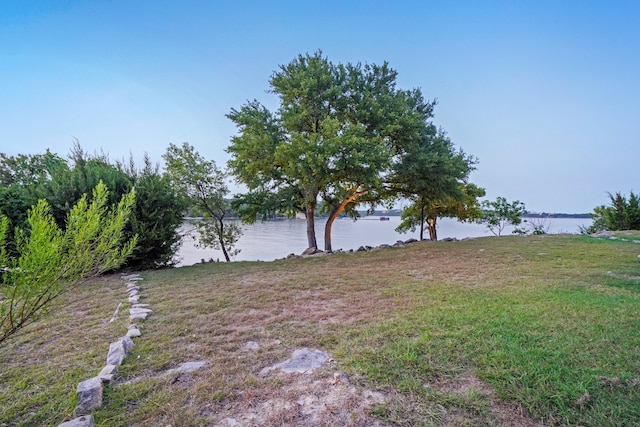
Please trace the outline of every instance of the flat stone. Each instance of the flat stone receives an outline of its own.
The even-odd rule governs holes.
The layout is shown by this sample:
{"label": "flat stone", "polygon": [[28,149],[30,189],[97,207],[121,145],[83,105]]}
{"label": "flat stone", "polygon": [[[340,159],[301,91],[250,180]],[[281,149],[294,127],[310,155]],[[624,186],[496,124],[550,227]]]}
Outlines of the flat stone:
{"label": "flat stone", "polygon": [[108,364],[102,369],[98,375],[99,378],[105,383],[107,383],[113,380],[114,375],[117,369],[117,366]]}
{"label": "flat stone", "polygon": [[323,351],[313,349],[303,348],[294,351],[291,358],[285,361],[261,370],[260,374],[263,375],[267,374],[274,370],[280,370],[285,373],[309,373],[320,366],[329,358],[329,354]]}
{"label": "flat stone", "polygon": [[126,335],[128,337],[132,337],[130,338],[136,337],[140,337],[141,335],[141,333],[139,329],[129,329]]}
{"label": "flat stone", "polygon": [[139,286],[133,285],[129,286],[127,286],[127,292],[139,291],[140,290]]}
{"label": "flat stone", "polygon": [[152,310],[147,308],[143,308],[133,307],[134,308],[130,308],[129,313],[130,311],[130,315],[132,315],[144,313],[150,313],[154,312]]}
{"label": "flat stone", "polygon": [[83,415],[87,415],[92,410],[102,406],[103,387],[102,380],[98,377],[94,377],[78,384],[77,391],[77,399],[76,414]]}
{"label": "flat stone", "polygon": [[110,344],[108,353],[107,358],[107,365],[111,365],[120,366],[123,360],[126,355],[125,345],[122,340],[118,340],[118,341]]}
{"label": "flat stone", "polygon": [[139,301],[139,295],[134,295],[136,296],[131,296],[128,298],[128,302],[131,304],[137,304]]}
{"label": "flat stone", "polygon": [[69,421],[64,422],[58,425],[58,427],[94,427],[95,424],[91,415],[87,415],[85,416],[79,417]]}
{"label": "flat stone", "polygon": [[134,323],[133,323],[128,326],[128,330],[134,329],[138,329],[138,325]]}
{"label": "flat stone", "polygon": [[131,297],[135,296],[139,294],[138,290],[132,289],[133,290],[129,290],[128,293],[129,297]]}
{"label": "flat stone", "polygon": [[137,314],[133,314],[129,316],[130,321],[143,320],[147,319],[148,313],[139,313]]}
{"label": "flat stone", "polygon": [[133,304],[132,307],[135,308],[144,308],[150,306],[150,304],[142,303],[136,303],[138,304]]}

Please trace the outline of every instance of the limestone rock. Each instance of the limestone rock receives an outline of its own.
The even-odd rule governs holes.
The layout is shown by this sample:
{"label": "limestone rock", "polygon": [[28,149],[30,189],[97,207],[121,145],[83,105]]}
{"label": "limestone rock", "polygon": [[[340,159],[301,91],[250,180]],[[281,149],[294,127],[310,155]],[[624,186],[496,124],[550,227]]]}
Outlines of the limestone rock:
{"label": "limestone rock", "polygon": [[99,378],[105,383],[112,381],[115,373],[117,369],[117,366],[108,364],[101,371],[98,375]]}
{"label": "limestone rock", "polygon": [[91,415],[87,415],[87,416],[78,417],[78,418],[68,421],[62,423],[57,427],[94,427],[95,424]]}
{"label": "limestone rock", "polygon": [[136,328],[131,328],[133,329],[129,329],[126,335],[126,336],[131,338],[136,337],[140,337],[141,335],[141,334],[140,330]]}
{"label": "limestone rock", "polygon": [[130,337],[126,336],[121,338],[125,350],[125,354],[128,354],[130,350],[134,345],[134,344]]}
{"label": "limestone rock", "polygon": [[280,370],[285,373],[309,373],[316,368],[320,366],[329,358],[329,354],[320,350],[314,349],[302,348],[294,351],[291,358],[285,361],[261,370],[260,374],[265,375],[274,370]]}
{"label": "limestone rock", "polygon": [[139,295],[134,295],[136,296],[131,296],[128,298],[128,302],[131,304],[137,304],[139,301]]}
{"label": "limestone rock", "polygon": [[136,313],[138,314],[133,314],[129,316],[130,321],[143,320],[144,320],[148,317],[148,313]]}
{"label": "limestone rock", "polygon": [[100,377],[94,377],[78,384],[77,391],[77,400],[76,413],[80,415],[86,415],[92,410],[102,406],[103,386],[102,381]]}
{"label": "limestone rock", "polygon": [[414,238],[410,238],[410,239],[404,241],[404,243],[408,245],[409,244],[418,242],[418,240]]}
{"label": "limestone rock", "polygon": [[308,248],[304,251],[303,251],[301,255],[305,256],[319,254],[319,253],[323,253],[323,251],[316,248],[310,247],[312,248]]}
{"label": "limestone rock", "polygon": [[131,292],[136,291],[136,292],[140,290],[139,286],[133,285],[129,286],[127,286],[127,292]]}
{"label": "limestone rock", "polygon": [[150,313],[154,312],[150,309],[142,307],[131,307],[129,311],[130,315],[132,315],[144,313]]}
{"label": "limestone rock", "polygon": [[111,365],[120,366],[126,354],[125,346],[122,340],[118,340],[118,341],[110,344],[108,353],[107,358],[107,365]]}

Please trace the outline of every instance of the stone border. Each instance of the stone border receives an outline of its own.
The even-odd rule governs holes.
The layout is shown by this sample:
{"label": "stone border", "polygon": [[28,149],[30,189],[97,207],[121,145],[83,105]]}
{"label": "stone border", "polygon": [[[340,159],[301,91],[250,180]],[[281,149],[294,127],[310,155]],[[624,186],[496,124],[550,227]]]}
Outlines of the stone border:
{"label": "stone border", "polygon": [[[138,274],[121,275],[125,283],[128,296],[127,300],[130,306],[129,313],[129,323],[126,335],[109,345],[106,360],[106,364],[96,376],[79,383],[77,387],[77,404],[75,410],[76,415],[82,415],[74,419],[62,423],[57,427],[94,427],[94,422],[90,411],[102,407],[103,388],[112,381],[118,368],[123,362],[126,356],[134,345],[132,338],[142,336],[137,322],[144,320],[152,313],[151,309],[147,308],[149,304],[143,304],[139,302],[141,296],[139,282],[144,279]],[[109,323],[115,321],[122,303],[119,303]]]}

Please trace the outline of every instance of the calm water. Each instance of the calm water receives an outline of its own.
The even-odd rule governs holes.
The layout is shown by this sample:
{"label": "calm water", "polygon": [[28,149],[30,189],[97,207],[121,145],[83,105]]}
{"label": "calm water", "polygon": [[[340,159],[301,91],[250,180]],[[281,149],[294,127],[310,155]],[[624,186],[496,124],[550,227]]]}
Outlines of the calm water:
{"label": "calm water", "polygon": [[[299,254],[307,248],[305,219],[291,219],[281,221],[259,222],[249,225],[243,225],[244,233],[237,246],[241,251],[234,259],[235,261],[252,260],[269,261],[285,257],[291,253]],[[377,216],[353,221],[349,219],[339,219],[334,222],[332,234],[332,245],[335,251],[340,248],[344,250],[355,249],[362,245],[376,246],[384,243],[391,244],[399,240],[406,240],[410,238],[419,238],[419,231],[401,234],[394,231],[400,222],[400,217],[390,217],[390,221],[380,221]],[[444,218],[439,220],[438,229],[438,239],[449,237],[456,238],[480,237],[493,235],[483,225],[460,223],[452,219]],[[210,249],[200,249],[195,247],[193,238],[186,236],[178,253],[181,260],[180,265],[192,265],[204,259],[224,260],[223,252]],[[580,226],[590,226],[591,219],[552,219],[543,220],[533,219],[527,221],[537,223],[542,222],[547,233],[555,234],[562,233],[578,233]],[[316,235],[319,248],[323,248],[324,219],[316,220]],[[512,228],[508,228],[501,234],[506,235],[511,234]],[[183,229],[187,234],[190,228],[186,224]]]}

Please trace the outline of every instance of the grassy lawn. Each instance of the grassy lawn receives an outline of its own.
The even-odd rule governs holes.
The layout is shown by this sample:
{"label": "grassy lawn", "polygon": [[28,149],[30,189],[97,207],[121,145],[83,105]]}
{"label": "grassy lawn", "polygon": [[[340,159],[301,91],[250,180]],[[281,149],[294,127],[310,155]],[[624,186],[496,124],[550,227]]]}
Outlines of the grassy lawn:
{"label": "grassy lawn", "polygon": [[[322,382],[336,371],[344,372],[355,387],[383,392],[387,401],[372,408],[367,414],[351,413],[350,425],[370,425],[371,420],[397,426],[560,425],[607,426],[640,425],[640,245],[634,242],[573,236],[538,236],[534,237],[489,237],[458,242],[416,243],[409,247],[270,262],[247,262],[208,264],[169,270],[143,272],[142,296],[155,313],[142,324],[142,335],[120,369],[118,382],[105,391],[105,405],[93,414],[98,426],[230,425],[224,420],[255,411],[274,399],[296,401],[295,376],[260,376],[260,369],[288,358],[295,348],[308,347],[329,351],[334,359],[311,377]],[[119,301],[126,301],[123,280],[113,275],[64,296],[49,316],[34,324],[0,348],[0,426],[54,425],[73,416],[76,383],[97,374],[104,364],[109,343],[127,331],[123,314],[117,322],[107,323]],[[270,425],[346,425],[328,417],[315,424],[293,406],[266,419]],[[207,361],[207,367],[188,375],[164,377],[159,374],[186,361]],[[260,348],[246,352],[245,344],[253,340]]]}

